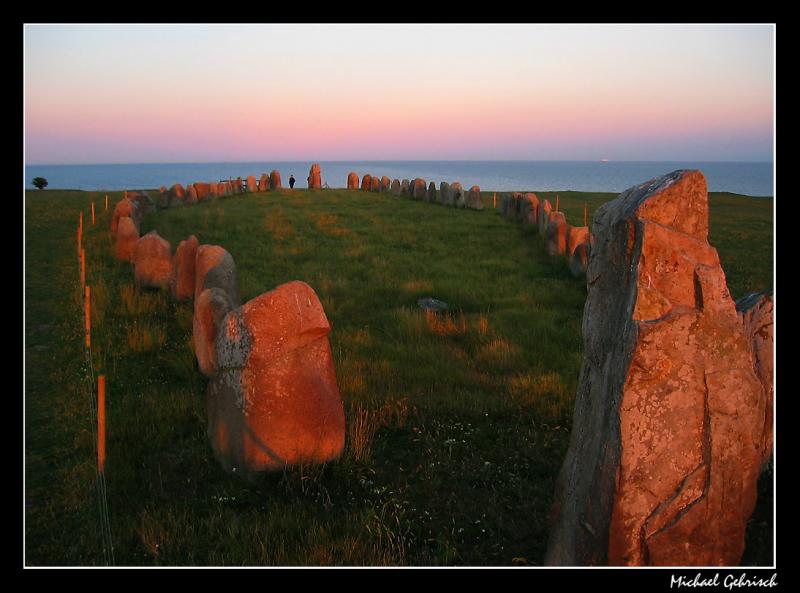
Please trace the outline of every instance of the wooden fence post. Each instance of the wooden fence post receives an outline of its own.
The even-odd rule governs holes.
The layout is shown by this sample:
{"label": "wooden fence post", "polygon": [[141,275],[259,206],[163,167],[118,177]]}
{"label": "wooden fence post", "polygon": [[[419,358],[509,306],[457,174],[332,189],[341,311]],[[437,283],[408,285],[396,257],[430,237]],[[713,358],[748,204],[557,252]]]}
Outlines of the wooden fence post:
{"label": "wooden fence post", "polygon": [[85,310],[85,344],[87,349],[89,349],[91,344],[91,320],[90,297],[90,286],[86,285],[84,290]]}

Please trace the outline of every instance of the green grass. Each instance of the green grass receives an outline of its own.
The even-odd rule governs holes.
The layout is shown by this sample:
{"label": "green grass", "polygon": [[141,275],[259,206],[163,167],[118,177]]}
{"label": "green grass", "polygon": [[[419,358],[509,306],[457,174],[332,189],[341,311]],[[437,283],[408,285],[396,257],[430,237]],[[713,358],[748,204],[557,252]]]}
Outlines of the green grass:
{"label": "green grass", "polygon": [[[347,448],[341,460],[323,467],[296,468],[247,482],[225,474],[214,461],[205,433],[205,378],[197,371],[191,347],[191,303],[173,303],[166,293],[134,290],[131,266],[114,260],[107,213],[98,208],[97,226],[90,226],[89,203],[104,199],[101,193],[32,190],[26,193],[26,562],[30,565],[102,565],[90,404],[94,386],[83,353],[75,237],[78,211],[84,209],[87,278],[93,289],[93,366],[108,380],[108,504],[117,565],[449,565],[542,564],[554,483],[566,449],[582,350],[580,327],[586,288],[570,276],[564,260],[547,258],[535,232],[504,219],[491,209],[492,192],[483,192],[489,212],[462,211],[384,194],[299,190],[228,197],[154,213],[143,219],[142,233],[155,229],[175,247],[192,233],[202,242],[223,245],[236,260],[243,300],[248,300],[289,280],[302,279],[316,289],[332,326],[330,339],[348,423]],[[734,298],[772,285],[772,201],[727,195],[711,195],[711,241],[718,247]],[[765,505],[771,504],[771,485],[765,481],[748,553],[760,564],[771,563],[771,524]],[[615,194],[558,192],[569,223],[580,224],[585,201],[591,213]],[[424,295],[449,302],[451,314],[441,319],[427,317],[415,304]],[[109,192],[110,209],[122,195]]]}

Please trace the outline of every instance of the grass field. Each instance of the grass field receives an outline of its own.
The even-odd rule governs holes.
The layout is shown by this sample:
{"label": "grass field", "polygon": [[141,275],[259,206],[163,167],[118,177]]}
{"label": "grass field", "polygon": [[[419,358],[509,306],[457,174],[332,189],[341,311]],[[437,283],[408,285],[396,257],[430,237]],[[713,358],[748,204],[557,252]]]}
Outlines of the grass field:
{"label": "grass field", "polygon": [[[88,282],[92,288],[92,369],[107,376],[108,455],[106,478],[115,563],[119,565],[536,565],[543,563],[554,482],[566,450],[582,353],[581,322],[586,287],[570,275],[565,261],[548,258],[535,231],[504,219],[491,209],[492,193],[483,193],[488,212],[457,210],[388,195],[337,190],[297,190],[227,197],[146,215],[141,233],[155,229],[175,247],[192,233],[203,243],[220,244],[234,256],[244,301],[291,280],[302,279],[316,289],[332,326],[330,337],[348,428],[346,451],[341,460],[323,467],[296,468],[248,482],[225,474],[214,461],[205,433],[205,379],[196,369],[191,341],[192,303],[175,303],[163,292],[134,289],[131,266],[115,260],[108,225],[121,192],[109,193],[109,212],[102,212],[103,194],[72,191],[26,192],[25,346],[26,558],[27,565],[92,565],[105,563],[100,534],[91,409],[92,373],[85,359],[75,235],[79,211],[83,209]],[[733,298],[773,285],[772,200],[712,193],[710,240],[719,250]],[[772,564],[772,475],[762,478],[759,505],[751,522],[745,564]],[[560,205],[572,225],[582,223],[584,202],[590,213],[616,194],[559,192]],[[449,302],[450,314],[442,318],[427,316],[415,303],[427,295]],[[97,225],[91,227],[89,204],[97,201]]]}

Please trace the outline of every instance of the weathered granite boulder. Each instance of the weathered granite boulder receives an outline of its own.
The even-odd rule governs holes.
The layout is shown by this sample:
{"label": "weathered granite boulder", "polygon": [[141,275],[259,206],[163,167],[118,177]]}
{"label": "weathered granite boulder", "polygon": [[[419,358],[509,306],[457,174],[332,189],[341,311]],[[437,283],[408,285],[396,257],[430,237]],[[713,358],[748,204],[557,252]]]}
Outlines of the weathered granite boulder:
{"label": "weathered granite boulder", "polygon": [[631,188],[598,209],[592,230],[595,240],[587,274],[588,293],[583,318],[584,358],[577,391],[570,444],[557,482],[546,564],[567,566],[598,565],[736,566],[742,557],[746,525],[755,505],[762,450],[766,401],[764,390],[753,369],[749,343],[728,290],[716,250],[708,244],[708,203],[705,177],[698,171],[680,170]]}
{"label": "weathered granite boulder", "polygon": [[197,239],[194,235],[190,235],[186,240],[180,242],[173,257],[172,264],[172,276],[170,282],[171,293],[176,300],[186,300],[194,298],[195,284],[195,267],[196,253],[199,243]]}
{"label": "weathered granite boulder", "polygon": [[235,182],[234,192],[235,194],[239,194],[244,193],[244,188],[241,177],[237,177],[236,181]]}
{"label": "weathered granite boulder", "polygon": [[569,260],[569,267],[572,275],[577,278],[585,276],[588,268],[588,264],[591,251],[591,245],[588,241],[579,244],[575,247]]}
{"label": "weathered granite boulder", "polygon": [[193,184],[196,192],[197,200],[199,201],[203,201],[209,198],[210,192],[210,184],[208,183],[198,182]]}
{"label": "weathered granite boulder", "polygon": [[565,215],[561,212],[550,212],[545,244],[547,254],[551,256],[564,255],[566,252],[566,227],[567,227]]}
{"label": "weathered granite boulder", "polygon": [[269,188],[269,178],[266,173],[263,173],[259,179],[258,186],[258,192],[266,192]]}
{"label": "weathered granite boulder", "polygon": [[383,192],[388,192],[390,188],[391,181],[389,177],[387,176],[382,176],[380,181],[381,185],[380,191]]}
{"label": "weathered granite boulder", "polygon": [[372,176],[370,180],[371,186],[370,188],[372,192],[379,192],[381,188],[381,179],[376,176]]}
{"label": "weathered granite boulder", "polygon": [[588,226],[578,227],[574,227],[567,224],[566,229],[565,253],[568,259],[570,259],[578,245],[585,243],[591,243],[592,239]]}
{"label": "weathered granite boulder", "polygon": [[418,200],[422,200],[426,195],[427,191],[427,187],[424,179],[419,178],[415,178],[410,188],[411,194],[414,199]]}
{"label": "weathered granite boulder", "polygon": [[520,203],[520,209],[519,216],[524,226],[538,226],[538,222],[539,200],[535,193],[531,193],[530,192],[522,195]]}
{"label": "weathered granite boulder", "polygon": [[428,186],[427,192],[426,201],[430,203],[437,203],[437,192],[435,182],[431,181]]}
{"label": "weathered granite boulder", "polygon": [[134,269],[134,281],[138,287],[168,288],[172,274],[172,257],[170,244],[158,235],[157,231],[153,230],[142,237],[133,245],[132,261]]}
{"label": "weathered granite boulder", "polygon": [[127,198],[136,204],[142,214],[146,214],[156,209],[156,204],[150,197],[147,191],[127,191]]}
{"label": "weathered granite boulder", "polygon": [[394,179],[391,184],[391,193],[392,193],[399,196],[401,193],[400,185],[400,181],[398,179]]}
{"label": "weathered granite boulder", "polygon": [[474,184],[466,194],[464,204],[465,208],[476,210],[483,210],[483,203],[481,198],[480,187]]}
{"label": "weathered granite boulder", "polygon": [[197,190],[196,189],[195,184],[191,184],[188,186],[188,190],[186,194],[186,198],[185,203],[188,204],[197,204],[198,200]]}
{"label": "weathered granite boulder", "polygon": [[371,191],[372,183],[372,177],[370,174],[366,174],[362,177],[361,184],[361,191]]}
{"label": "weathered granite boulder", "polygon": [[238,306],[241,302],[235,263],[230,253],[220,246],[206,244],[197,246],[195,261],[195,283],[194,296],[195,302],[202,291],[209,288],[219,288],[223,290],[230,296],[234,306]]}
{"label": "weathered granite boulder", "polygon": [[452,194],[449,183],[444,181],[440,182],[439,202],[444,205],[449,206],[453,206]]}
{"label": "weathered granite boulder", "polygon": [[349,172],[347,180],[347,190],[355,190],[359,189],[359,178],[357,172]]}
{"label": "weathered granite boulder", "polygon": [[501,212],[506,218],[515,219],[519,217],[520,209],[522,198],[522,194],[518,192],[514,192],[508,197],[508,201],[504,202]]}
{"label": "weathered granite boulder", "polygon": [[280,172],[277,170],[272,170],[270,174],[269,181],[269,188],[272,190],[278,190],[282,188],[282,184]]}
{"label": "weathered granite boulder", "polygon": [[763,387],[766,399],[763,435],[761,445],[761,461],[762,465],[768,462],[773,453],[774,370],[773,365],[774,340],[773,301],[773,291],[770,289],[764,292],[751,294],[735,302],[738,315],[743,327],[745,336],[751,344],[751,353],[753,368]]}
{"label": "weathered granite boulder", "polygon": [[409,180],[404,178],[401,182],[400,187],[401,195],[409,195]]}
{"label": "weathered granite boulder", "polygon": [[227,314],[217,335],[216,350],[218,371],[208,384],[207,397],[208,437],[216,457],[225,470],[249,477],[258,472],[282,470],[286,466],[309,463],[323,463],[337,459],[344,448],[345,419],[328,338],[330,326],[316,293],[306,283],[295,281],[281,286],[252,300]]}
{"label": "weathered granite boulder", "polygon": [[115,257],[121,261],[131,261],[133,254],[133,250],[136,243],[139,239],[139,232],[137,227],[133,220],[127,216],[122,216],[118,222],[115,240]]}
{"label": "weathered granite boulder", "polygon": [[140,210],[137,204],[128,198],[124,198],[116,204],[112,214],[112,218],[110,228],[112,234],[116,234],[118,230],[118,226],[119,220],[123,217],[129,217],[138,231],[141,218]]}
{"label": "weathered granite boulder", "polygon": [[450,198],[453,206],[461,208],[465,206],[465,193],[462,186],[460,182],[455,182],[450,185]]}
{"label": "weathered granite boulder", "polygon": [[315,163],[311,165],[308,181],[308,185],[310,189],[321,189],[322,187],[321,175],[320,164]]}
{"label": "weathered granite boulder", "polygon": [[547,229],[549,222],[549,216],[552,211],[552,207],[549,201],[546,199],[542,201],[541,200],[538,215],[538,220],[539,234],[542,240],[546,240],[547,233]]}
{"label": "weathered granite boulder", "polygon": [[183,187],[180,183],[176,183],[170,188],[169,192],[174,200],[178,200],[182,202],[185,200],[185,191]]}
{"label": "weathered granite boulder", "polygon": [[249,175],[246,179],[247,190],[249,193],[253,193],[257,191],[257,183],[254,175]]}
{"label": "weathered granite boulder", "polygon": [[194,310],[192,322],[192,336],[195,354],[200,372],[206,376],[211,377],[217,372],[216,339],[225,315],[234,308],[231,298],[227,292],[220,288],[212,287],[201,291],[194,303]]}

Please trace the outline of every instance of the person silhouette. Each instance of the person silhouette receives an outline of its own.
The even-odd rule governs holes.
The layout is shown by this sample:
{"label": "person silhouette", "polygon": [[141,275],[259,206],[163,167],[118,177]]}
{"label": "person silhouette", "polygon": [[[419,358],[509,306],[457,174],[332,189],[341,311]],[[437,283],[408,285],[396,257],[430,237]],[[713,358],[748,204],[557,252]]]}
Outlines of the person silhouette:
{"label": "person silhouette", "polygon": [[290,189],[293,189],[295,183],[295,179],[293,175],[294,174],[290,175],[289,181]]}

